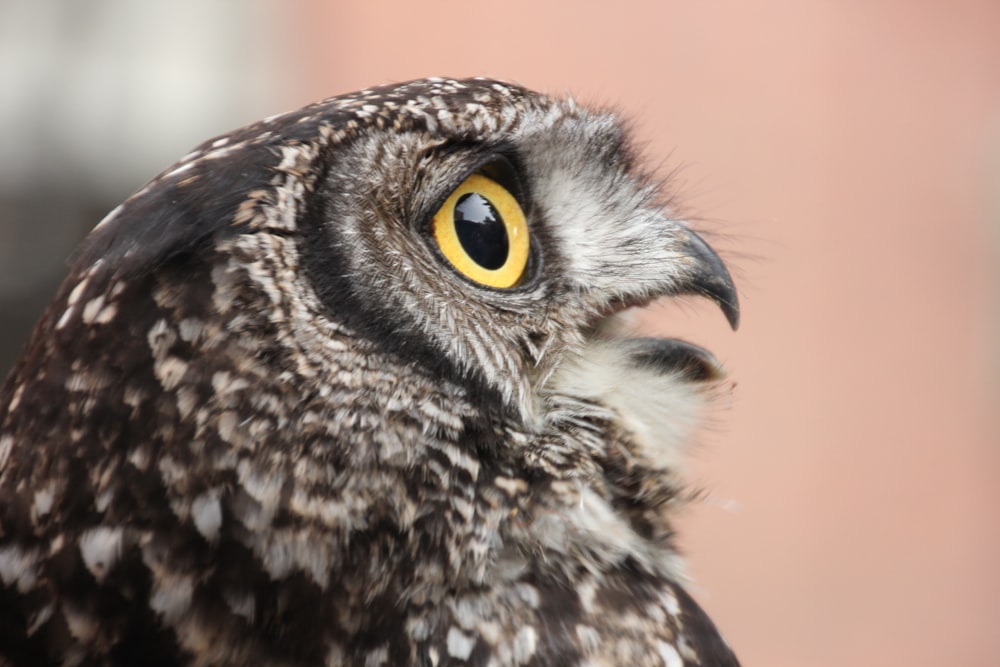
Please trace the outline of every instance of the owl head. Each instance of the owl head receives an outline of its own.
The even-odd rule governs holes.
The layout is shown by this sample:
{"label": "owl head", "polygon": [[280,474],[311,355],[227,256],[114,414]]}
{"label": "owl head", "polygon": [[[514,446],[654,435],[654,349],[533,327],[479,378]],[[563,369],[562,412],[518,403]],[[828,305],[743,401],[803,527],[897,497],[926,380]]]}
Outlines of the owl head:
{"label": "owl head", "polygon": [[[698,235],[664,209],[660,185],[642,170],[619,118],[497,81],[428,79],[332,99],[257,124],[203,144],[112,213],[95,231],[76,264],[76,275],[106,274],[129,278],[214,242],[233,249],[269,237],[282,240],[282,251],[294,260],[272,315],[304,348],[322,343],[321,320],[335,321],[378,347],[463,385],[499,410],[529,421],[539,419],[539,397],[560,367],[598,355],[619,329],[616,314],[665,296],[704,295],[717,303],[734,329],[739,322],[738,296],[722,260]],[[718,379],[720,369],[706,352],[674,341],[647,340],[617,346],[627,355],[691,381]],[[314,322],[295,321],[296,313]]]}

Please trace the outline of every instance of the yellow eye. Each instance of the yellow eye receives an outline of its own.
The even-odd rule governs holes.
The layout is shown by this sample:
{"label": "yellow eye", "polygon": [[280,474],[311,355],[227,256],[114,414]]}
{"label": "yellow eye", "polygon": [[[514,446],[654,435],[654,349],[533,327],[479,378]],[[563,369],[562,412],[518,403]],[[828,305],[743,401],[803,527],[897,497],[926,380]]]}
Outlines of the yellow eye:
{"label": "yellow eye", "polygon": [[514,196],[497,182],[481,174],[473,174],[466,179],[448,198],[434,216],[431,225],[433,237],[443,255],[460,273],[479,284],[495,288],[509,288],[518,284],[524,273],[529,257],[529,235],[525,216]]}

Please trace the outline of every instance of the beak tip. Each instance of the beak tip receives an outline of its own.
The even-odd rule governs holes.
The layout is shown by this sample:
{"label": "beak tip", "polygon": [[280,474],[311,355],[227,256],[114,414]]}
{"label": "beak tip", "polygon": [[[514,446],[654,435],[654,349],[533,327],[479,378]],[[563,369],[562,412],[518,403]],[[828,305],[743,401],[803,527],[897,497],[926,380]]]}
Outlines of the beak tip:
{"label": "beak tip", "polygon": [[734,297],[734,302],[726,301],[720,301],[719,304],[732,330],[736,332],[739,328],[740,322],[740,311],[738,302],[735,302],[736,289],[732,289],[732,293]]}

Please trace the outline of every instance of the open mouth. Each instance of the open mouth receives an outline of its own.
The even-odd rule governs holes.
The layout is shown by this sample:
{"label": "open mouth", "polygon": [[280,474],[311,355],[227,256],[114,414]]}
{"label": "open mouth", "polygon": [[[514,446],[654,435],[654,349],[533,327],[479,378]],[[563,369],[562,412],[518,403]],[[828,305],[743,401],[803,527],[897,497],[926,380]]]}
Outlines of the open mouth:
{"label": "open mouth", "polygon": [[[724,379],[726,373],[723,367],[709,351],[692,343],[678,339],[661,337],[629,337],[621,323],[629,318],[629,312],[649,305],[656,297],[624,297],[614,300],[605,307],[592,330],[592,336],[613,340],[625,347],[630,358],[636,365],[663,373],[677,375],[690,382],[714,382]],[[737,330],[739,323],[739,307],[738,296],[730,274],[721,259],[702,238],[690,231],[684,245],[685,259],[689,261],[688,271],[664,296],[697,295],[709,298],[719,306],[732,328]]]}
{"label": "open mouth", "polygon": [[623,348],[632,364],[658,373],[675,375],[689,382],[717,382],[725,378],[727,372],[711,352],[695,344],[680,339],[665,337],[635,336],[629,335],[635,330],[631,322],[634,313],[650,303],[646,301],[620,307],[599,320],[591,330],[590,338],[615,342],[616,347]]}

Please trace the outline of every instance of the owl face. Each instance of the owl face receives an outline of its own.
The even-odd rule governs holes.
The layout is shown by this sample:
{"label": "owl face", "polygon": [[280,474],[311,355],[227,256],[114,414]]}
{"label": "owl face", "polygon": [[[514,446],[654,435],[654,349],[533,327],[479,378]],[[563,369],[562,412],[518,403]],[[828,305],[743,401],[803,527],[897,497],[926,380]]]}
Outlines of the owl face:
{"label": "owl face", "polygon": [[363,312],[356,325],[395,347],[409,346],[433,369],[494,396],[497,404],[527,420],[538,419],[538,394],[559,363],[584,353],[585,344],[612,329],[608,319],[628,306],[643,305],[660,296],[688,293],[703,294],[717,301],[735,326],[738,311],[735,290],[720,260],[694,233],[665,214],[657,190],[637,168],[624,131],[615,118],[500,85],[439,84],[449,95],[426,95],[431,105],[411,124],[382,107],[372,113],[385,113],[401,131],[362,135],[334,154],[318,191],[320,202],[306,247],[308,270],[319,298],[337,312]]}

